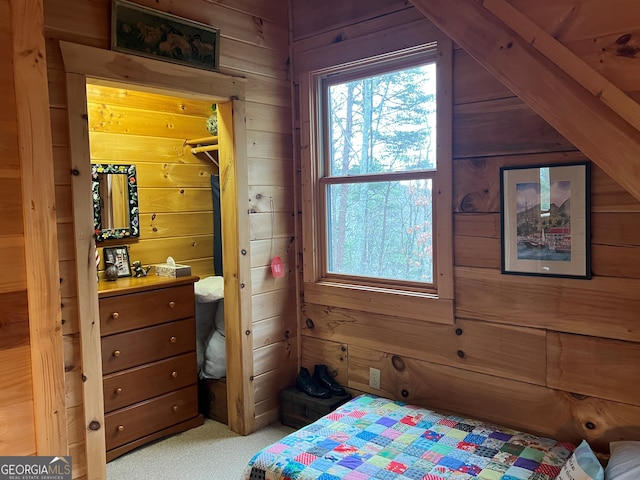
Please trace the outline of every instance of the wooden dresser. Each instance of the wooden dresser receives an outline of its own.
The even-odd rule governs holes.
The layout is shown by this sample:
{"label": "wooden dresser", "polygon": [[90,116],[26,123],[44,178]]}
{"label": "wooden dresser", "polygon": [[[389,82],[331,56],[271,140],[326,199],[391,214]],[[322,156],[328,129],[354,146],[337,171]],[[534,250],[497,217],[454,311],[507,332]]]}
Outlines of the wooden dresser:
{"label": "wooden dresser", "polygon": [[99,300],[104,397],[106,449],[108,461],[144,444],[167,435],[187,430],[203,423],[198,407],[194,283],[198,277],[173,278],[153,276],[140,278],[121,278],[113,282],[99,282]]}

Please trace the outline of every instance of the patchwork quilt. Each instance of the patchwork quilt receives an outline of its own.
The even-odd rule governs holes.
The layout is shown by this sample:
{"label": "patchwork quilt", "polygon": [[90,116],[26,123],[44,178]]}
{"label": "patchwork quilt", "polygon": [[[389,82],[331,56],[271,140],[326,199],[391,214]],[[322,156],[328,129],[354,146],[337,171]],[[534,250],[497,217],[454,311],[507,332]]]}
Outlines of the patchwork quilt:
{"label": "patchwork quilt", "polygon": [[370,395],[361,395],[344,404],[335,411],[258,452],[250,461],[243,475],[243,480],[369,480],[439,480],[443,479],[514,480],[550,480],[555,478],[576,446],[462,417],[447,415],[404,403]]}

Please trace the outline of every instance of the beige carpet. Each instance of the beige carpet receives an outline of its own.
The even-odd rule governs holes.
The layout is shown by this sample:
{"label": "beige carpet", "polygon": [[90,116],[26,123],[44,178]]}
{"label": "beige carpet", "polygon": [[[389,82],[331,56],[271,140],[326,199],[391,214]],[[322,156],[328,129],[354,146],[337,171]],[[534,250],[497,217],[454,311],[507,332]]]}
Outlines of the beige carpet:
{"label": "beige carpet", "polygon": [[242,436],[232,432],[223,424],[205,418],[204,425],[140,448],[107,463],[107,480],[239,480],[249,460],[257,451],[291,433],[293,429],[277,423],[247,436]]}

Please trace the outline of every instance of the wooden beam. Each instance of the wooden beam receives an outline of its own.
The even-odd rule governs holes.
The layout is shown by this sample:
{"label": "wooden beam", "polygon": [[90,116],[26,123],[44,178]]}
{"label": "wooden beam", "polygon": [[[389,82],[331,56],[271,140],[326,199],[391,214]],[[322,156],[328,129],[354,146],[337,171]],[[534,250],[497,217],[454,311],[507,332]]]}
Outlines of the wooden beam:
{"label": "wooden beam", "polygon": [[62,326],[55,203],[53,160],[45,46],[43,34],[43,0],[10,0],[12,43],[9,47],[13,56],[22,188],[28,306],[37,455],[68,455],[62,334]]}
{"label": "wooden beam", "polygon": [[167,89],[178,92],[188,98],[205,98],[209,100],[216,98],[224,101],[230,98],[245,99],[246,79],[200,69],[190,68],[162,61],[61,41],[60,46],[64,58],[65,72],[70,73],[80,73],[89,77],[101,79],[107,79],[124,83],[134,83],[148,91],[154,92],[154,88]]}
{"label": "wooden beam", "polygon": [[516,33],[488,10],[475,0],[411,0],[416,7],[525,102],[531,108],[571,142],[637,199],[640,199],[640,162],[637,155],[640,150],[640,132],[574,78],[540,52],[528,41]]}
{"label": "wooden beam", "polygon": [[506,1],[502,0],[483,0],[483,5],[507,25],[588,90],[638,130],[640,130],[640,105],[566,47]]}

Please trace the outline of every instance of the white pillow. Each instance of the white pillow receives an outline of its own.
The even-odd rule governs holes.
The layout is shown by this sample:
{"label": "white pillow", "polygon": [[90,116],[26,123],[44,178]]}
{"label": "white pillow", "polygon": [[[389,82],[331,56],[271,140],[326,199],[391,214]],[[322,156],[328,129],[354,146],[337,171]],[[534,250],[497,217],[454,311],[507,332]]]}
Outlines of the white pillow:
{"label": "white pillow", "polygon": [[194,285],[194,290],[196,302],[203,303],[210,302],[214,302],[224,297],[224,276],[210,276],[199,280]]}
{"label": "white pillow", "polygon": [[204,356],[204,360],[200,374],[200,378],[218,379],[226,376],[226,341],[219,331],[214,330],[208,340]]}
{"label": "white pillow", "polygon": [[210,302],[208,303],[196,303],[195,306],[196,332],[196,340],[197,362],[198,366],[202,365],[204,358],[204,353],[206,349],[206,343],[215,328],[215,322],[216,310],[218,307],[218,302]]}
{"label": "white pillow", "polygon": [[221,333],[224,337],[226,335],[225,331],[224,308],[224,299],[222,299],[218,302],[215,317],[215,329]]}
{"label": "white pillow", "polygon": [[605,480],[636,480],[640,479],[640,441],[618,441],[610,443],[610,451],[611,455],[605,471]]}
{"label": "white pillow", "polygon": [[604,472],[598,460],[587,442],[583,440],[566,462],[556,480],[604,480]]}

